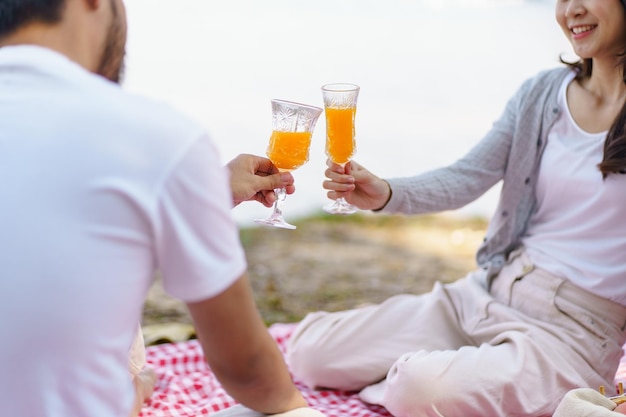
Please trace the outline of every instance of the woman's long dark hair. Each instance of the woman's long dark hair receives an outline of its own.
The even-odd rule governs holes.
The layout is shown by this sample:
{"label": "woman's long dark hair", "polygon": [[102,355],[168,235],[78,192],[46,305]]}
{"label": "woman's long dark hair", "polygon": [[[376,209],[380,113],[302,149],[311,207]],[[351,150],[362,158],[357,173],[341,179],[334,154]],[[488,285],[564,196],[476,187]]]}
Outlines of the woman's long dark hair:
{"label": "woman's long dark hair", "polygon": [[626,121],[626,105],[624,105],[617,116],[613,124],[609,130],[605,141],[604,148],[603,161],[597,165],[605,179],[609,173],[626,173],[626,135],[625,131]]}
{"label": "woman's long dark hair", "polygon": [[[597,165],[602,174],[604,179],[610,174],[622,174],[626,173],[626,104],[625,102],[609,130],[605,140],[603,158],[602,162]],[[591,76],[593,64],[592,59],[583,59],[573,63],[565,61],[562,57],[560,61],[576,71],[576,79],[583,79]],[[621,67],[623,81],[626,86],[626,48],[620,56],[619,66]]]}
{"label": "woman's long dark hair", "polygon": [[[609,130],[605,141],[604,148],[603,161],[597,165],[605,179],[610,173],[626,173],[626,102],[621,109]],[[622,71],[622,78],[625,85],[626,83],[626,50],[621,56],[619,65]]]}

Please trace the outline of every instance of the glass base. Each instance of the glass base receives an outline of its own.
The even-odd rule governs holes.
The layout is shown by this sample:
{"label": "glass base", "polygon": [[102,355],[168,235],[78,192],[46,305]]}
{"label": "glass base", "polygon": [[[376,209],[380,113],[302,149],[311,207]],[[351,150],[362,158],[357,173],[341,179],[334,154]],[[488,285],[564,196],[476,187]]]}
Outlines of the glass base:
{"label": "glass base", "polygon": [[273,212],[268,218],[264,219],[258,219],[254,220],[256,223],[264,225],[294,230],[297,227],[293,225],[286,222],[283,217],[281,207],[286,197],[286,190],[283,188],[275,188],[276,200],[273,207]]}
{"label": "glass base", "polygon": [[328,213],[331,214],[347,215],[356,213],[359,209],[355,206],[349,203],[343,198],[339,198],[332,203],[323,207],[323,210]]}
{"label": "glass base", "polygon": [[265,219],[255,219],[254,222],[258,224],[293,230],[296,229],[296,226],[286,222],[281,216],[271,216]]}

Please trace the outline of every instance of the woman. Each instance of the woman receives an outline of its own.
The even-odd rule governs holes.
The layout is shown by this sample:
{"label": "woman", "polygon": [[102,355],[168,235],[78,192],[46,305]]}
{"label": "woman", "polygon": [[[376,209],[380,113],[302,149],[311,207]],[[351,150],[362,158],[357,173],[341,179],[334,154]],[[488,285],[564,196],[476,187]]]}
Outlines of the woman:
{"label": "woman", "polygon": [[297,327],[286,355],[296,378],[312,386],[359,391],[364,401],[385,406],[395,417],[424,416],[551,416],[567,391],[577,387],[611,387],[625,340],[626,308],[626,192],[626,138],[624,134],[626,92],[625,75],[626,28],[625,7],[620,0],[556,0],[556,19],[581,62],[541,73],[521,86],[489,133],[467,155],[450,166],[413,177],[383,180],[354,161],[346,170],[329,162],[324,185],[330,198],[343,197],[360,208],[390,213],[418,214],[459,208],[476,199],[500,181],[504,181],[499,205],[476,257],[481,268],[451,284],[437,284],[431,292],[420,296],[398,295],[376,306],[336,313],[319,312],[308,315]]}

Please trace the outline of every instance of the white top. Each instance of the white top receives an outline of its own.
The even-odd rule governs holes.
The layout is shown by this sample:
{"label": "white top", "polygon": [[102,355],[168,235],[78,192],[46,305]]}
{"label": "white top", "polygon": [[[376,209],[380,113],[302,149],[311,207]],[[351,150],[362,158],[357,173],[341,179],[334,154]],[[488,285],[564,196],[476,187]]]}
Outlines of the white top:
{"label": "white top", "polygon": [[245,270],[245,259],[230,212],[232,199],[226,173],[213,145],[201,127],[164,105],[125,93],[117,85],[93,75],[54,51],[32,46],[0,48],[0,269],[0,405],[1,415],[27,417],[125,417],[130,411],[134,394],[128,371],[128,352],[140,319],[144,299],[158,269],[169,294],[187,301],[196,301],[212,297],[229,287]]}
{"label": "white top", "polygon": [[626,292],[626,217],[623,210],[626,206],[625,175],[609,175],[604,181],[596,165],[601,162],[606,133],[587,133],[578,126],[572,117],[567,104],[566,95],[567,87],[574,77],[573,73],[563,82],[559,95],[562,112],[548,135],[548,141],[541,163],[536,191],[538,204],[538,209],[531,218],[527,233],[523,241],[533,262],[540,267],[568,279],[576,285],[598,295],[624,304],[625,300],[619,297]]}

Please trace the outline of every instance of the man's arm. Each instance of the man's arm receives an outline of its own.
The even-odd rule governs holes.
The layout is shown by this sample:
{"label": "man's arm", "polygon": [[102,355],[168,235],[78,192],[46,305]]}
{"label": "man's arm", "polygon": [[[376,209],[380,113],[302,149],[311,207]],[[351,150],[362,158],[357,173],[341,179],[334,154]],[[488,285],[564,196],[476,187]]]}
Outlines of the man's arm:
{"label": "man's arm", "polygon": [[209,365],[224,388],[235,400],[247,407],[266,414],[276,414],[308,405],[293,383],[283,358],[276,343],[269,333],[258,312],[248,282],[247,273],[244,273],[232,286],[218,296],[202,301],[188,304],[191,315],[196,325],[196,330],[206,358]]}

